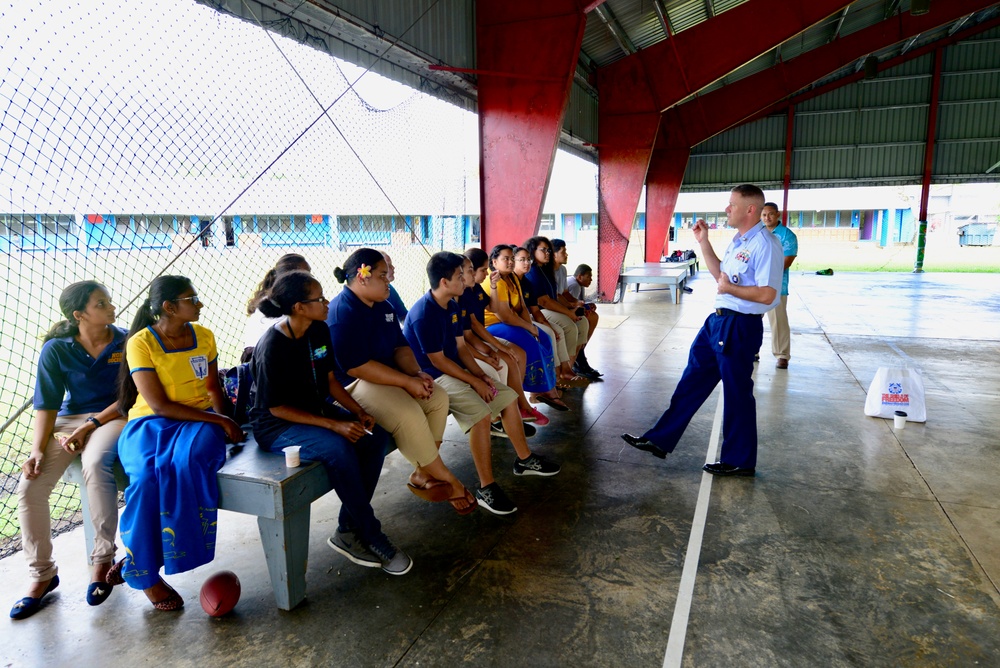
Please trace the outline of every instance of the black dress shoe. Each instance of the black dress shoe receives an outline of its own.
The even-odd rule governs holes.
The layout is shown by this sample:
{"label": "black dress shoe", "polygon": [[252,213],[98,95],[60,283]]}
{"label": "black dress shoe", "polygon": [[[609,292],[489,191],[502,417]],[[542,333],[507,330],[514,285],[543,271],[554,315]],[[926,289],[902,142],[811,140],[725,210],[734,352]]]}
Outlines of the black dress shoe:
{"label": "black dress shoe", "polygon": [[645,438],[632,435],[628,433],[621,434],[622,439],[631,446],[637,449],[648,452],[661,459],[665,459],[667,453],[652,442]]}
{"label": "black dress shoe", "polygon": [[719,476],[740,476],[751,477],[755,476],[755,468],[741,468],[721,462],[717,462],[713,464],[705,464],[703,470],[711,474]]}

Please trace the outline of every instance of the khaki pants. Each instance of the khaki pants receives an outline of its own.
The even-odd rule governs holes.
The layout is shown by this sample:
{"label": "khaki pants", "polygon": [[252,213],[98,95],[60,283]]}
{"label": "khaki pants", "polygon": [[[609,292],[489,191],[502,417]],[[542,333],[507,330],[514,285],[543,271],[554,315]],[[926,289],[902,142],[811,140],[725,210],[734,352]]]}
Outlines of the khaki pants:
{"label": "khaki pants", "polygon": [[775,358],[790,360],[790,329],[786,311],[788,295],[782,295],[779,302],[775,307],[767,312],[767,316],[771,332],[772,344],[772,353]]}
{"label": "khaki pants", "polygon": [[535,322],[535,325],[541,334],[547,336],[551,341],[555,366],[567,362],[570,358],[567,350],[565,336],[557,337],[553,329],[543,324]]}
{"label": "khaki pants", "polygon": [[375,418],[377,424],[391,433],[398,449],[413,466],[425,466],[433,462],[438,456],[437,443],[442,440],[449,410],[448,394],[436,385],[432,396],[428,399],[415,399],[400,387],[376,384],[360,379],[345,388],[364,410]]}
{"label": "khaki pants", "polygon": [[[79,454],[81,458],[84,483],[81,493],[88,495],[92,523],[95,533],[93,551],[90,556],[92,564],[112,563],[115,553],[115,536],[118,524],[117,490],[113,469],[117,454],[118,437],[125,424],[124,418],[113,420],[93,431],[81,453],[69,453],[62,448],[54,437],[49,439],[43,454],[42,469],[39,477],[29,481],[22,475],[17,488],[19,517],[21,529],[23,551],[29,566],[29,575],[32,581],[39,582],[51,579],[59,572],[52,557],[49,497],[71,461]],[[71,433],[96,412],[77,415],[56,417],[54,432]]]}
{"label": "khaki pants", "polygon": [[567,361],[576,355],[579,345],[586,343],[589,333],[589,323],[584,317],[575,322],[570,317],[555,311],[544,309],[541,311],[545,317],[554,327],[558,327],[562,332],[567,353]]}
{"label": "khaki pants", "polygon": [[486,362],[477,358],[476,361],[480,368],[493,380],[505,384],[508,378],[509,368],[506,362],[502,358],[500,361],[501,368],[499,371]]}
{"label": "khaki pants", "polygon": [[434,381],[446,391],[449,399],[449,410],[464,433],[468,433],[475,425],[485,417],[490,416],[492,421],[496,420],[504,409],[516,401],[517,397],[515,392],[507,386],[498,382],[494,383],[498,394],[487,404],[469,384],[450,376],[443,374]]}

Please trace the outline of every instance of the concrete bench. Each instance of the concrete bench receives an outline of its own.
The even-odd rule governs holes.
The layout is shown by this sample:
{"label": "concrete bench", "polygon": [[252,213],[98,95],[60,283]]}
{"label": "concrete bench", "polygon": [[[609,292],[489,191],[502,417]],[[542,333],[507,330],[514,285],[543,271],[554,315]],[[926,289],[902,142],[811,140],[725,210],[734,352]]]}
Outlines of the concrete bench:
{"label": "concrete bench", "polygon": [[[320,463],[306,462],[296,469],[286,469],[283,454],[261,451],[251,434],[245,443],[242,451],[229,457],[218,474],[220,509],[257,516],[260,535],[277,605],[280,609],[291,610],[304,600],[306,592],[305,576],[308,559],[311,503],[333,489]],[[81,490],[81,503],[88,556],[92,552],[94,535],[86,494]],[[79,458],[75,458],[63,476],[65,480],[82,485],[82,466]],[[124,490],[128,482],[120,463],[116,462],[116,479],[119,490]]]}
{"label": "concrete bench", "polygon": [[628,283],[636,283],[636,292],[638,292],[640,283],[666,285],[669,290],[672,303],[678,303],[681,290],[692,273],[692,268],[696,263],[696,259],[673,263],[646,263],[641,266],[629,267],[619,275],[619,292],[623,301]]}

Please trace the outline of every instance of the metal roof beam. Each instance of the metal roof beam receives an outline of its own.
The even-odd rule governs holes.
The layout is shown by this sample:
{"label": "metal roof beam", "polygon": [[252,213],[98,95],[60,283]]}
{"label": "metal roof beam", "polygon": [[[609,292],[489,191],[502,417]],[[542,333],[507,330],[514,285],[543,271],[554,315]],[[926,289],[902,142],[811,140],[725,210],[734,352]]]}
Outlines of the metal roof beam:
{"label": "metal roof beam", "polygon": [[636,53],[637,49],[632,41],[612,11],[609,6],[596,6],[593,12],[599,17],[623,52],[628,56]]}
{"label": "metal roof beam", "polygon": [[[754,110],[769,106],[767,101],[785,99],[810,83],[870,53],[872,48],[879,49],[947,24],[956,18],[991,4],[994,0],[952,0],[948,3],[935,2],[927,15],[915,16],[903,14],[854,33],[769,69],[697,98],[664,114],[663,125],[676,125],[683,128],[690,147],[742,122],[749,117],[760,117]],[[895,59],[880,64],[881,70],[891,67]],[[861,72],[849,77],[853,80],[862,77]],[[771,110],[783,109],[785,105],[774,105]],[[661,132],[666,139],[669,134]]]}
{"label": "metal roof beam", "polygon": [[716,15],[712,4],[712,0],[704,0],[704,5],[706,13],[709,18],[714,18]]}
{"label": "metal roof beam", "polygon": [[973,16],[970,14],[955,22],[955,23],[949,30],[948,35],[950,36],[954,34],[959,31],[966,22]]}
{"label": "metal roof beam", "polygon": [[894,14],[900,4],[900,0],[891,0],[888,4],[886,10],[884,14],[884,18],[887,19]]}
{"label": "metal roof beam", "polygon": [[838,38],[843,25],[850,8],[850,6],[846,6],[842,11],[835,26],[833,33],[829,41],[833,41]]}
{"label": "metal roof beam", "polygon": [[666,37],[669,38],[674,34],[671,24],[670,25],[669,17],[663,5],[661,0],[652,0],[653,7]]}

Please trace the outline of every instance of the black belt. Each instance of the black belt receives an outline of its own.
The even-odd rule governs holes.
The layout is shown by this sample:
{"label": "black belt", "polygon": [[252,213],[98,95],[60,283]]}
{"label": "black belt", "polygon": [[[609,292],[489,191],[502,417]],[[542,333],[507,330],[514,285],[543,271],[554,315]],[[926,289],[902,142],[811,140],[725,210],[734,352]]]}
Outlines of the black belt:
{"label": "black belt", "polygon": [[743,313],[733,310],[725,308],[715,308],[715,314],[719,316],[729,316],[752,317],[762,319],[763,314],[747,314]]}

